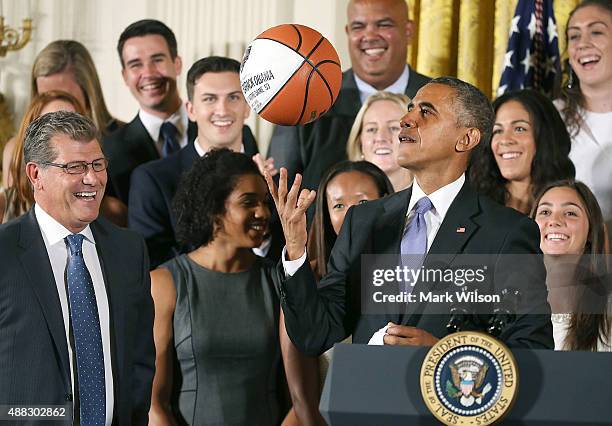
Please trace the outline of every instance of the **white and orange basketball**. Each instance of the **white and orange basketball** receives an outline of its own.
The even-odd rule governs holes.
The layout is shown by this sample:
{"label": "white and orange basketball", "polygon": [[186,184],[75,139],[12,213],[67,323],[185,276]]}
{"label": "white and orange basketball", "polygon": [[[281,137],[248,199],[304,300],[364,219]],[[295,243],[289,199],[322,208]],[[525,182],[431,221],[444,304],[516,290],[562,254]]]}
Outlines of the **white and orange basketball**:
{"label": "white and orange basketball", "polygon": [[269,29],[260,34],[246,49],[241,66],[240,78],[243,92],[248,103],[254,111],[267,121],[282,125],[293,125],[304,124],[315,120],[331,108],[339,93],[342,77],[340,62],[337,52],[328,40],[315,30],[306,26],[297,24],[283,24]]}

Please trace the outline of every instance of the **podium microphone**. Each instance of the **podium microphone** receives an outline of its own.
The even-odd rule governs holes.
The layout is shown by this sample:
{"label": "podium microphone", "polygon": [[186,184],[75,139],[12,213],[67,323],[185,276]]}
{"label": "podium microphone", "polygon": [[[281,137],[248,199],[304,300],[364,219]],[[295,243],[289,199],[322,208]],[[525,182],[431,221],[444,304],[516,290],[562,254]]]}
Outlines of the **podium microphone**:
{"label": "podium microphone", "polygon": [[514,322],[522,294],[518,289],[512,288],[504,288],[501,293],[501,299],[499,305],[494,309],[493,314],[489,323],[488,332],[493,336],[498,337],[509,323]]}
{"label": "podium microphone", "polygon": [[[449,333],[453,333],[467,329],[472,329],[473,327],[472,321],[474,313],[471,304],[468,302],[461,302],[457,301],[451,305],[449,322],[447,323],[446,328]],[[468,291],[467,286],[462,288],[462,291],[466,292]]]}

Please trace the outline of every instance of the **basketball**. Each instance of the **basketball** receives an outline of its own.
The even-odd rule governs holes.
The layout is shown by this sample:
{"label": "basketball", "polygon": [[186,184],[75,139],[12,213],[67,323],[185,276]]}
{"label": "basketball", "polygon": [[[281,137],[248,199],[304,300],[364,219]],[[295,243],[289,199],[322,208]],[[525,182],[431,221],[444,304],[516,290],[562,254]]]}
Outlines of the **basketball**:
{"label": "basketball", "polygon": [[283,24],[269,29],[260,34],[247,48],[243,57],[240,73],[241,86],[245,97],[252,110],[269,122],[281,125],[298,125],[314,121],[331,108],[338,95],[342,78],[341,68],[338,54],[330,42],[317,31],[304,25],[294,24]]}

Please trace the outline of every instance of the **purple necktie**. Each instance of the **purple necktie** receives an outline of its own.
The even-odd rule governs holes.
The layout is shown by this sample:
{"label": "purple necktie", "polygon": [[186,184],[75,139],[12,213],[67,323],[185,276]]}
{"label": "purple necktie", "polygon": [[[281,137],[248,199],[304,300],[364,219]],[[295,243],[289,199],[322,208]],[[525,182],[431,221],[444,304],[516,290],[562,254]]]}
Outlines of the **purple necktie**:
{"label": "purple necktie", "polygon": [[[426,212],[432,209],[433,205],[427,196],[419,199],[413,208],[414,213],[411,220],[406,229],[401,241],[401,245],[402,265],[411,269],[417,269],[422,266],[427,250],[427,228],[424,216]],[[410,283],[405,283],[407,286],[402,286],[404,291],[411,292],[412,290]]]}

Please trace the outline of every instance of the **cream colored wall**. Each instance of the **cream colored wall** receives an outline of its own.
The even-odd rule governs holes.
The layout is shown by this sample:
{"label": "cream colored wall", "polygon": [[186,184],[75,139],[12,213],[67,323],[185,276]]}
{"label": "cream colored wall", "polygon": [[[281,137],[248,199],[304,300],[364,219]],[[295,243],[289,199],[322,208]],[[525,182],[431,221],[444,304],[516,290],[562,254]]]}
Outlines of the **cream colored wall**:
{"label": "cream colored wall", "polygon": [[[4,58],[0,58],[0,92],[4,93],[12,110],[16,126],[30,98],[29,77],[32,63],[37,52],[53,40],[64,38],[80,40],[90,51],[98,70],[107,104],[114,115],[125,121],[131,120],[139,107],[123,83],[120,72],[120,65],[116,51],[116,42],[122,30],[132,22],[145,18],[161,19],[175,32],[184,67],[183,72],[179,79],[179,86],[185,100],[184,78],[189,67],[196,59],[213,54],[229,56],[240,60],[244,49],[250,40],[267,28],[282,23],[294,22],[310,26],[318,30],[331,41],[338,51],[344,69],[348,68],[348,56],[344,31],[347,0],[111,0],[1,0],[7,25],[16,26],[27,13],[33,18],[35,28],[32,41],[21,51],[8,53]],[[252,114],[249,123],[258,137],[261,149],[265,152],[271,132],[272,126]]]}

